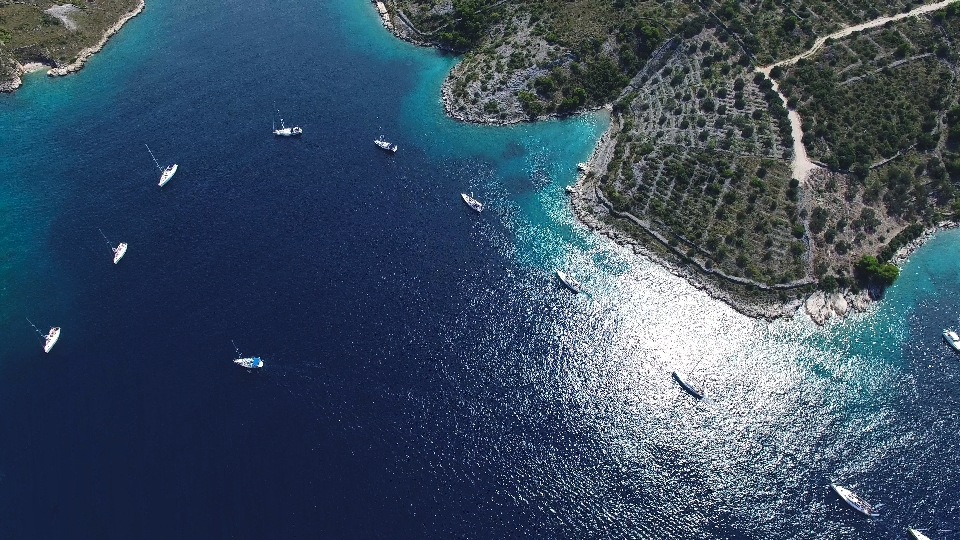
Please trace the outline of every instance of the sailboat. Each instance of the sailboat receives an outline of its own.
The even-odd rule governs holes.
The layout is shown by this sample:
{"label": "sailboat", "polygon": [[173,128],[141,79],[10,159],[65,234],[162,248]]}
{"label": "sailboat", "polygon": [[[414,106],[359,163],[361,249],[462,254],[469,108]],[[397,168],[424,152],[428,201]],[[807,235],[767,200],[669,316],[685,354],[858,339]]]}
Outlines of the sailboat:
{"label": "sailboat", "polygon": [[698,399],[702,399],[704,395],[703,390],[694,385],[693,383],[687,380],[675,371],[671,373],[673,377],[680,386],[686,391],[693,396]]}
{"label": "sailboat", "polygon": [[385,140],[380,135],[374,142],[375,145],[384,150],[395,154],[398,149],[398,146]]}
{"label": "sailboat", "polygon": [[262,368],[264,364],[263,364],[262,360],[258,357],[242,358],[240,353],[234,342],[234,345],[238,358],[233,361],[234,363],[246,368],[251,369],[257,369]]}
{"label": "sailboat", "polygon": [[556,274],[560,282],[576,294],[580,293],[582,289],[581,283],[569,275],[560,270],[556,270]]}
{"label": "sailboat", "polygon": [[33,327],[44,341],[44,352],[49,353],[50,351],[57,342],[60,336],[61,331],[60,327],[52,327],[46,336],[27,318],[29,324]]}
{"label": "sailboat", "polygon": [[159,187],[163,187],[174,175],[177,171],[178,165],[175,163],[165,168],[160,166],[152,152],[149,148],[149,146],[145,144],[148,150],[156,165],[161,172],[159,183]]}
{"label": "sailboat", "polygon": [[[299,126],[287,127],[284,125],[284,121],[281,117],[281,128],[277,130],[275,123],[275,118],[273,124],[273,134],[276,136],[289,137],[294,136],[298,136],[302,135],[303,131]],[[279,109],[277,112],[279,117]]]}
{"label": "sailboat", "polygon": [[102,230],[98,229],[111,248],[114,254],[113,261],[116,265],[126,252],[128,244],[122,242],[115,248],[112,247],[112,243],[106,237]]}
{"label": "sailboat", "polygon": [[848,489],[835,483],[831,483],[830,486],[837,495],[851,507],[862,514],[868,517],[876,517],[878,514],[874,507],[869,504],[865,500]]}
{"label": "sailboat", "polygon": [[482,212],[484,205],[472,197],[472,193],[468,195],[464,193],[461,193],[461,197],[468,206],[477,212]]}
{"label": "sailboat", "polygon": [[924,534],[912,528],[908,528],[907,531],[911,538],[915,540],[930,540],[930,538]]}

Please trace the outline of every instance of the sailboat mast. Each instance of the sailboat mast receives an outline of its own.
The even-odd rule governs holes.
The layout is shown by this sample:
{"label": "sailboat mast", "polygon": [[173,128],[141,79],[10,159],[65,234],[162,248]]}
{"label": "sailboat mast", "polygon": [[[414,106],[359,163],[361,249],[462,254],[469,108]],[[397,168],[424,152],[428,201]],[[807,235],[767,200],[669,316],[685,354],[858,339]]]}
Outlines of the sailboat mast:
{"label": "sailboat mast", "polygon": [[147,149],[159,170],[163,171],[162,170],[162,167],[160,166],[152,152],[149,148],[149,147],[145,142],[145,145]]}
{"label": "sailboat mast", "polygon": [[28,322],[41,337],[44,337],[43,333],[27,318],[25,317]]}
{"label": "sailboat mast", "polygon": [[112,247],[112,244],[102,231],[102,230],[98,228],[98,230],[110,246]]}

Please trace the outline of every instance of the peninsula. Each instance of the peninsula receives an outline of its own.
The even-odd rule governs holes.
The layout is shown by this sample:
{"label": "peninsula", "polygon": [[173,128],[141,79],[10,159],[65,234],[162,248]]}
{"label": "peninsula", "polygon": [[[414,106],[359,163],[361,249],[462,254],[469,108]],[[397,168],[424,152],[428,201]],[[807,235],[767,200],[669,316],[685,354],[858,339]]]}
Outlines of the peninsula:
{"label": "peninsula", "polygon": [[956,87],[960,64],[960,5],[951,0],[925,4],[907,0],[860,0],[844,3],[821,0],[666,0],[382,0],[375,3],[386,27],[402,39],[463,54],[440,88],[447,114],[466,122],[503,124],[566,116],[605,106],[612,119],[571,195],[575,212],[583,223],[657,260],[749,315],[770,318],[792,313],[803,304],[816,322],[864,308],[898,277],[897,263],[931,231],[960,219],[960,109]]}
{"label": "peninsula", "polygon": [[21,84],[21,77],[25,72],[43,69],[51,76],[62,76],[79,70],[90,56],[99,51],[111,36],[118,31],[126,21],[140,13],[145,8],[144,0],[79,0],[75,3],[58,5],[51,2],[32,0],[0,1],[0,92],[14,92]]}

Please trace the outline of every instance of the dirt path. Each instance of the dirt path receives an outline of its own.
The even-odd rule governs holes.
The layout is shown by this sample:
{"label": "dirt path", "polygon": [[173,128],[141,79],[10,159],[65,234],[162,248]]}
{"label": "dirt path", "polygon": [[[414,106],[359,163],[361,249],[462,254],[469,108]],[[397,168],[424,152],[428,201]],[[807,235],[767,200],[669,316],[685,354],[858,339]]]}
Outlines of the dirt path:
{"label": "dirt path", "polygon": [[[818,52],[828,40],[842,38],[861,31],[878,27],[890,22],[912,17],[941,9],[958,0],[943,0],[936,3],[924,5],[907,12],[880,18],[853,26],[846,27],[840,30],[817,39],[813,47],[797,56],[755,69],[773,82],[773,88],[779,95],[785,107],[787,103],[786,97],[780,92],[777,82],[770,77],[770,72],[775,67],[793,65],[801,59],[810,57]],[[791,130],[794,141],[794,156],[792,164],[792,171],[795,178],[805,183],[811,171],[818,167],[808,157],[802,141],[803,134],[801,118],[795,110],[789,110],[789,120],[791,124]]]}

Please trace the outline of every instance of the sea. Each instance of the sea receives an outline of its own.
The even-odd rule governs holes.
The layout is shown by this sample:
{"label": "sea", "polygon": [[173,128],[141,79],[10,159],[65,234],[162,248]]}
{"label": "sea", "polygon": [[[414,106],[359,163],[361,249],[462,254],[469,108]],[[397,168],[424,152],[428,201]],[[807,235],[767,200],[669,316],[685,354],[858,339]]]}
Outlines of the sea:
{"label": "sea", "polygon": [[[80,73],[59,79],[31,73],[17,93],[0,98],[0,538],[501,539],[900,539],[911,526],[936,539],[960,539],[960,358],[940,339],[943,328],[960,328],[960,231],[940,232],[905,263],[900,280],[867,312],[817,328],[804,314],[772,322],[745,317],[652,262],[580,226],[564,193],[610,120],[601,112],[560,120],[504,127],[465,125],[444,116],[438,88],[458,57],[399,41],[385,30],[367,0],[150,0]],[[861,517],[831,493],[830,482],[846,485],[880,509],[878,518]],[[684,372],[706,390],[702,402],[683,392],[670,376]],[[162,190],[146,143],[162,165],[177,162],[180,170]],[[298,139],[275,139],[269,130],[280,119],[305,131]],[[61,339],[48,355],[30,321],[42,331],[61,326]],[[557,284],[558,268],[583,281],[584,292],[575,296]],[[254,372],[233,364],[238,355],[261,357],[265,367]],[[487,205],[480,215],[465,206],[459,194],[470,193]],[[130,247],[117,266],[105,238]],[[380,135],[400,146],[394,155],[371,144]]]}

